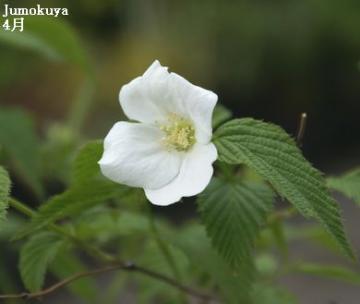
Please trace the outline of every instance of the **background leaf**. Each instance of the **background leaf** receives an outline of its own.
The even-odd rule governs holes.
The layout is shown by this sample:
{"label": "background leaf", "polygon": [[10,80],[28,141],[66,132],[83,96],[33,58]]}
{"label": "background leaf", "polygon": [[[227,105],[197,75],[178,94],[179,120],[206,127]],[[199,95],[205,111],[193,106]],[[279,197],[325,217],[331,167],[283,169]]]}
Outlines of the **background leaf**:
{"label": "background leaf", "polygon": [[[69,250],[60,250],[60,252],[56,255],[56,259],[51,263],[50,268],[51,272],[61,280],[66,278],[76,273],[83,272],[88,270],[87,268],[79,258]],[[73,282],[66,286],[70,291],[79,296],[83,299],[87,301],[86,303],[96,303],[97,289],[96,280],[92,277],[86,277]]]}
{"label": "background leaf", "polygon": [[292,295],[289,291],[278,286],[274,286],[267,284],[262,283],[258,283],[254,285],[253,296],[253,300],[254,304],[294,304],[298,303],[294,295]]}
{"label": "background leaf", "polygon": [[353,252],[345,234],[338,205],[330,195],[326,187],[325,181],[321,173],[311,166],[309,162],[304,158],[295,143],[285,131],[278,126],[249,118],[243,119],[236,119],[222,125],[215,133],[215,143],[218,149],[219,155],[219,160],[232,164],[246,164],[271,183],[278,193],[286,198],[305,216],[312,216],[319,220],[327,230],[336,240],[343,250],[349,257],[354,258]]}
{"label": "background leaf", "polygon": [[20,252],[20,259],[19,266],[21,277],[25,286],[30,292],[34,292],[40,290],[43,285],[46,272],[48,265],[55,257],[58,251],[65,242],[56,235],[55,233],[44,232],[34,236],[26,243],[25,243]]}
{"label": "background leaf", "polygon": [[100,159],[102,155],[103,151],[103,144],[101,140],[97,141],[93,141],[88,143],[81,148],[78,153],[74,162],[72,173],[72,184],[85,182],[92,179],[100,174],[100,169],[98,163],[97,163]]}
{"label": "background leaf", "polygon": [[89,59],[72,27],[63,20],[45,16],[27,16],[25,28],[27,29],[22,32],[17,32],[0,31],[0,43],[38,52],[51,60],[60,61],[65,61],[76,64],[85,70],[89,70]]}
{"label": "background leaf", "polygon": [[[179,304],[184,303],[182,298],[179,295],[179,291],[175,288],[173,288],[163,282],[144,276],[141,274],[137,274],[135,278],[138,286],[139,286],[139,292],[137,292],[137,299],[136,303],[145,304],[154,302],[159,303],[170,303]],[[168,263],[163,257],[163,254],[156,243],[152,240],[146,244],[146,245],[142,251],[142,253],[138,263],[150,269],[152,269],[171,277],[173,276],[173,272]],[[185,279],[184,282],[188,282],[189,279],[187,271],[189,268],[189,261],[186,255],[176,247],[171,245],[168,248],[176,263],[178,271],[179,270],[181,278]]]}
{"label": "background leaf", "polygon": [[327,182],[329,187],[342,193],[352,199],[358,204],[360,205],[360,168],[356,168],[338,177],[331,177],[327,179]]}
{"label": "background leaf", "polygon": [[353,284],[360,285],[360,273],[348,268],[343,266],[331,265],[327,265],[314,263],[304,262],[298,262],[294,268],[294,271],[326,278],[343,281],[344,282]]}
{"label": "background leaf", "polygon": [[0,166],[0,231],[2,225],[6,218],[6,214],[8,206],[8,201],[10,192],[10,188],[11,184],[9,176],[7,172],[4,168]]}
{"label": "background leaf", "polygon": [[2,147],[9,157],[17,175],[22,178],[23,181],[32,188],[36,195],[40,197],[43,195],[43,191],[40,180],[41,178],[39,140],[36,134],[32,119],[25,112],[18,109],[8,109],[0,108],[0,148]]}
{"label": "background leaf", "polygon": [[70,188],[61,194],[53,196],[44,204],[40,207],[37,213],[32,219],[31,223],[25,228],[24,233],[20,233],[18,237],[22,237],[51,223],[64,218],[78,215],[91,208],[101,204],[105,204],[107,201],[126,196],[132,189],[105,179],[100,173],[99,167],[97,163],[101,155],[102,147],[101,142],[90,142],[81,149],[78,155],[75,159],[72,175],[72,179],[73,183]]}
{"label": "background leaf", "polygon": [[217,104],[214,110],[212,120],[212,127],[215,129],[223,123],[228,120],[232,117],[232,115],[231,111],[224,106],[220,104]]}
{"label": "background leaf", "polygon": [[81,238],[89,240],[96,239],[103,242],[110,241],[121,236],[133,236],[137,234],[147,235],[149,231],[149,219],[143,215],[138,213],[108,208],[96,208],[91,210],[90,214],[85,214],[80,217],[75,225],[75,230],[77,235],[81,236]]}
{"label": "background leaf", "polygon": [[226,181],[215,178],[199,198],[198,204],[203,223],[205,224],[207,232],[214,246],[218,251],[231,266],[236,268],[243,263],[252,252],[255,240],[261,227],[266,222],[267,214],[272,209],[273,193],[269,188],[262,184],[256,183],[241,183],[234,181]]}
{"label": "background leaf", "polygon": [[51,223],[64,218],[77,215],[99,204],[104,204],[109,200],[118,198],[124,196],[128,193],[129,188],[110,182],[98,179],[94,181],[87,182],[73,187],[61,194],[55,196],[39,208],[37,214],[32,218],[31,227],[28,227],[28,232],[39,229]]}
{"label": "background leaf", "polygon": [[209,282],[207,284],[208,290],[214,288],[219,290],[225,303],[233,304],[246,303],[251,303],[251,288],[255,274],[255,269],[253,261],[251,257],[249,257],[241,263],[237,270],[232,269],[218,254],[212,247],[210,239],[206,236],[206,231],[199,225],[193,224],[177,232],[171,239],[172,243],[180,248],[188,257],[193,271],[197,271],[203,286],[207,277]]}

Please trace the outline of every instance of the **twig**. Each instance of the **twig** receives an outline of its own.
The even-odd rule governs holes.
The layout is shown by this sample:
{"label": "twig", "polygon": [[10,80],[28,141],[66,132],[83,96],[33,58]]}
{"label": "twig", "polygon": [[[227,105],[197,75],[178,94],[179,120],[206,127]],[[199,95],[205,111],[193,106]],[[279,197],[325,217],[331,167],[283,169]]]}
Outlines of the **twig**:
{"label": "twig", "polygon": [[[123,270],[131,272],[138,272],[168,284],[187,294],[205,301],[210,301],[215,299],[212,295],[206,294],[184,285],[172,278],[152,270],[143,267],[132,262],[126,262],[95,247],[87,243],[73,235],[61,227],[55,224],[51,224],[47,227],[53,231],[62,235],[67,238],[75,244],[79,246],[92,256],[98,258],[104,262],[109,263],[113,265],[91,271],[76,274],[41,291],[33,293],[27,293],[25,292],[18,294],[0,295],[0,299],[17,299],[21,298],[25,299],[38,298],[49,294],[65,286],[70,283],[83,277],[90,276],[117,270]],[[25,215],[32,217],[36,214],[33,210],[15,199],[11,198],[9,201],[10,206]]]}
{"label": "twig", "polygon": [[307,114],[305,112],[300,115],[300,119],[297,133],[296,140],[298,146],[301,147],[306,127],[307,118]]}
{"label": "twig", "polygon": [[18,294],[0,295],[0,299],[16,299],[14,298],[30,299],[42,297],[54,292],[59,289],[81,278],[89,276],[92,276],[103,273],[113,271],[120,269],[124,268],[123,267],[122,265],[115,265],[97,269],[92,271],[78,273],[71,276],[47,288],[37,292],[31,293],[27,293],[25,292]]}
{"label": "twig", "polygon": [[24,293],[14,294],[0,295],[0,299],[30,299],[39,298],[50,294],[81,278],[98,275],[103,273],[110,272],[118,270],[123,270],[131,272],[138,272],[148,276],[159,280],[171,285],[179,290],[199,299],[209,301],[213,299],[212,296],[205,294],[186,286],[179,283],[175,280],[164,275],[148,269],[137,265],[131,262],[122,263],[115,265],[108,266],[90,271],[78,273],[71,276],[47,288],[37,292],[32,293],[22,292]]}
{"label": "twig", "polygon": [[290,207],[285,209],[284,209],[273,212],[268,218],[268,224],[272,224],[282,220],[285,220],[290,218],[294,215],[296,214],[296,210],[294,207]]}

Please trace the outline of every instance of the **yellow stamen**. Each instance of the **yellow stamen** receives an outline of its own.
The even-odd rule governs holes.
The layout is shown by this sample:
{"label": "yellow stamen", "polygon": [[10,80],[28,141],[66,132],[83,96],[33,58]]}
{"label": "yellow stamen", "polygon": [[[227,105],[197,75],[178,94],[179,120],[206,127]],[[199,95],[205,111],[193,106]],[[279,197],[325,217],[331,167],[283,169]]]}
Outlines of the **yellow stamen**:
{"label": "yellow stamen", "polygon": [[166,146],[171,149],[174,149],[178,151],[186,151],[190,149],[194,145],[196,141],[195,136],[195,130],[191,121],[187,119],[181,117],[175,114],[170,114],[168,118],[168,123],[159,127],[165,134],[163,141]]}

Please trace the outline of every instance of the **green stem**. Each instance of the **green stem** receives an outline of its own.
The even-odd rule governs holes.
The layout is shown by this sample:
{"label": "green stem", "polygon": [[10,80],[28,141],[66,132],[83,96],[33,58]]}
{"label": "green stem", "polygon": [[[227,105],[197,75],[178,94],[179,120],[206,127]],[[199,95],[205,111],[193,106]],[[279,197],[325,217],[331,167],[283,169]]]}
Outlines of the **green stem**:
{"label": "green stem", "polygon": [[35,212],[30,208],[17,200],[13,198],[10,198],[9,200],[9,204],[10,206],[18,211],[23,214],[29,217],[33,217],[35,214]]}
{"label": "green stem", "polygon": [[79,135],[81,129],[87,117],[87,115],[92,104],[93,97],[94,93],[94,87],[97,85],[93,77],[87,77],[84,81],[79,90],[75,98],[69,111],[68,118],[68,125],[70,129],[75,133],[73,134]]}
{"label": "green stem", "polygon": [[268,218],[268,224],[271,224],[280,220],[282,221],[283,220],[289,219],[296,215],[297,211],[294,207],[288,207],[288,208],[281,210],[276,211],[271,214]]}
{"label": "green stem", "polygon": [[[106,262],[116,262],[117,260],[116,258],[110,255],[95,247],[88,244],[70,233],[65,229],[55,224],[51,224],[47,227],[52,231],[62,235],[66,238],[70,240],[86,251],[91,255],[100,259]],[[13,198],[10,198],[9,203],[10,206],[19,212],[31,218],[37,213],[24,204]]]}
{"label": "green stem", "polygon": [[[51,224],[47,227],[52,231],[53,231],[64,236],[83,249],[90,255],[103,261],[109,263],[113,263],[116,269],[121,269],[133,272],[138,272],[166,283],[178,289],[180,293],[180,298],[185,303],[187,302],[185,296],[182,292],[202,299],[207,302],[213,297],[202,293],[194,289],[181,284],[180,282],[162,274],[137,265],[131,262],[126,262],[115,256],[109,254],[93,246],[88,244],[70,233],[65,229],[55,224]],[[10,206],[21,213],[31,218],[36,215],[36,212],[24,204],[13,198],[10,198],[9,203]],[[153,223],[154,231],[159,238],[158,239],[162,243],[161,248],[165,249],[166,255],[171,261],[172,265],[176,270],[175,262],[168,249],[159,236],[156,227]],[[22,298],[25,294],[18,294],[16,295],[6,295],[2,298]],[[56,287],[59,284],[55,284]]]}
{"label": "green stem", "polygon": [[175,278],[180,281],[181,276],[179,271],[178,270],[176,265],[175,260],[168,247],[161,237],[156,225],[155,220],[153,214],[150,209],[149,212],[149,219],[150,227],[151,231],[160,250],[164,256],[169,266],[172,271]]}
{"label": "green stem", "polygon": [[[148,207],[149,220],[150,228],[159,249],[163,255],[176,280],[181,283],[182,279],[181,280],[181,275],[178,269],[174,258],[168,246],[164,241],[161,236],[158,230],[156,225],[154,216],[150,207]],[[183,293],[180,292],[179,297],[180,295],[180,298],[183,303],[187,303],[187,301]]]}
{"label": "green stem", "polygon": [[281,256],[285,262],[286,264],[289,258],[289,250],[284,230],[284,221],[292,217],[296,214],[296,210],[294,207],[290,207],[285,209],[277,211],[271,214],[268,218],[268,226],[270,229],[273,235],[275,240]]}

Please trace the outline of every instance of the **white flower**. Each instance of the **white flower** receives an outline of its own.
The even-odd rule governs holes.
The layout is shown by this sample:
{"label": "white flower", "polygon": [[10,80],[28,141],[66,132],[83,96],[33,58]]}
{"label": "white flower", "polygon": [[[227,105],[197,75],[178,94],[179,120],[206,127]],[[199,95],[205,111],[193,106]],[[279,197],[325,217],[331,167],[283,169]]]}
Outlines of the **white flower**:
{"label": "white flower", "polygon": [[117,122],[112,128],[106,137],[104,143],[104,153],[99,163],[102,173],[108,178],[116,182],[135,187],[142,187],[148,199],[155,205],[167,205],[177,202],[183,197],[193,196],[203,191],[210,181],[213,174],[212,163],[217,159],[217,151],[215,145],[211,143],[212,133],[211,123],[213,110],[217,101],[217,94],[192,84],[182,77],[174,73],[169,73],[166,67],[161,66],[159,62],[155,61],[142,76],[136,78],[121,88],[120,95],[120,103],[127,117],[138,122]]}

